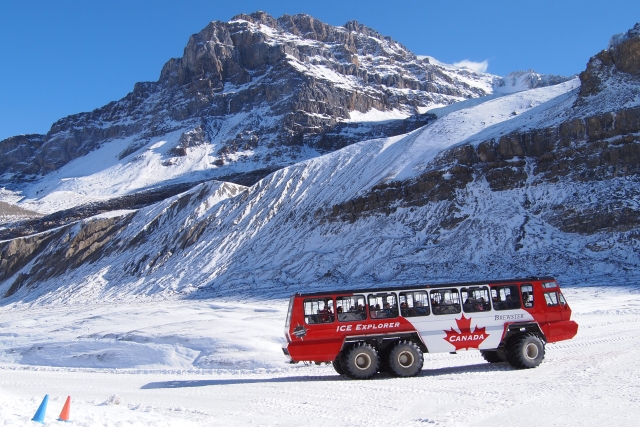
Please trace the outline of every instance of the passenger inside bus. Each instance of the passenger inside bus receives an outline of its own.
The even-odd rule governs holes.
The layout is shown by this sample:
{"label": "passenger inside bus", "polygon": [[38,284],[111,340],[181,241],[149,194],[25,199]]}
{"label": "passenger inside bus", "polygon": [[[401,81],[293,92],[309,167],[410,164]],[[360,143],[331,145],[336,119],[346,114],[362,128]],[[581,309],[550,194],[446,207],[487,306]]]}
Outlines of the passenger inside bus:
{"label": "passenger inside bus", "polygon": [[328,323],[333,322],[334,318],[331,308],[331,307],[327,306],[325,309],[319,310],[318,311],[319,319],[320,323]]}
{"label": "passenger inside bus", "polygon": [[491,288],[491,292],[493,303],[493,308],[496,310],[502,310],[517,309],[521,307],[518,289],[518,285],[504,285],[500,286],[494,286]]}

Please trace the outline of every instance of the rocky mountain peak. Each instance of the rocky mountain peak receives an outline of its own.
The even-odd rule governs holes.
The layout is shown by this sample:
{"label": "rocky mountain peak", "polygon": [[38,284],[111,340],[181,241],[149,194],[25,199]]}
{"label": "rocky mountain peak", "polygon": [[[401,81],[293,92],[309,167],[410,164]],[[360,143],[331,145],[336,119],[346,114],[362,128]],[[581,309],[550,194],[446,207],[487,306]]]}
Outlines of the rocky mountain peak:
{"label": "rocky mountain peak", "polygon": [[613,36],[610,41],[608,49],[602,51],[589,59],[586,70],[579,74],[582,84],[580,91],[580,96],[585,97],[599,93],[603,88],[606,81],[612,78],[620,73],[624,73],[632,76],[640,76],[640,23],[637,23],[633,28],[626,32]]}
{"label": "rocky mountain peak", "polygon": [[[206,86],[220,91],[225,80],[237,85],[251,82],[251,71],[264,71],[264,67],[274,65],[289,55],[303,61],[310,57],[317,56],[357,65],[359,65],[356,55],[371,55],[388,57],[397,60],[415,60],[416,56],[399,43],[355,21],[349,21],[342,27],[334,27],[306,14],[286,15],[276,19],[264,12],[257,12],[250,14],[239,14],[227,23],[216,21],[209,24],[200,32],[191,36],[182,57],[172,59],[166,63],[161,73],[160,81],[172,84],[183,85],[202,80],[211,81]],[[296,39],[313,41],[321,43],[301,46]],[[325,52],[328,48],[332,53]],[[286,34],[296,37],[283,36]]]}
{"label": "rocky mountain peak", "polygon": [[242,13],[234,16],[229,22],[240,21],[246,21],[255,24],[260,24],[265,25],[273,29],[278,29],[279,24],[277,20],[269,14],[263,11],[257,11],[250,14],[246,14]]}
{"label": "rocky mountain peak", "polygon": [[623,42],[636,37],[640,37],[640,23],[636,23],[633,28],[632,28],[625,33],[615,34],[617,35],[612,36],[609,42],[609,49],[615,48]]}
{"label": "rocky mountain peak", "polygon": [[[343,26],[332,26],[305,14],[284,15],[276,19],[263,11],[235,16],[230,22],[214,21],[189,38],[182,57],[170,59],[163,67],[158,81],[136,83],[133,91],[123,98],[90,112],[73,115],[57,121],[46,135],[0,141],[0,183],[15,188],[22,183],[35,181],[76,159],[115,141],[124,146],[118,153],[118,161],[131,164],[147,147],[164,140],[160,164],[168,175],[175,176],[177,169],[193,172],[183,164],[188,153],[199,150],[198,170],[207,170],[197,180],[216,178],[249,185],[271,171],[362,140],[390,135],[389,130],[406,132],[425,124],[426,117],[419,117],[429,109],[492,93],[492,76],[440,65],[418,58],[401,44],[355,21],[348,22]],[[395,120],[397,125],[381,127],[375,124]],[[188,135],[198,134],[197,143]]]}

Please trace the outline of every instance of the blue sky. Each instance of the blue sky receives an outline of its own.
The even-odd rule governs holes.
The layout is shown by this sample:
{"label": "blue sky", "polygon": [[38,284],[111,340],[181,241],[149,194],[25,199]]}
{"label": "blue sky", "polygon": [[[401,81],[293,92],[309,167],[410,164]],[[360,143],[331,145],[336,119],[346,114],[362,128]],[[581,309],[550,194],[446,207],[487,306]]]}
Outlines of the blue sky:
{"label": "blue sky", "polygon": [[190,35],[199,31],[211,20],[227,21],[236,14],[263,10],[276,17],[286,14],[307,13],[329,24],[340,25],[354,19],[402,43],[415,53],[432,56],[443,62],[453,63],[465,60],[477,62],[488,61],[488,72],[499,75],[530,68],[542,73],[569,75],[579,73],[590,57],[606,47],[611,35],[629,30],[640,18],[640,1],[602,0],[562,1],[479,1],[453,0],[365,1],[327,0],[323,1],[185,0],[94,0],[20,1],[0,0],[0,139],[23,133],[46,133],[55,121],[68,115],[92,110],[125,96],[137,81],[156,81],[163,65],[170,57],[180,57]]}

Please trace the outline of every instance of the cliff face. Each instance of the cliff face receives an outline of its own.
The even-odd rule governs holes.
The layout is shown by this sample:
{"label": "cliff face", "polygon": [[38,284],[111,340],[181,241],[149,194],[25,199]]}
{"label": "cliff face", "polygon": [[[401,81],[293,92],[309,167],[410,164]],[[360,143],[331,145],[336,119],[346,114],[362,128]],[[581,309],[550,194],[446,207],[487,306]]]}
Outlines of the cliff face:
{"label": "cliff face", "polygon": [[625,77],[629,78],[640,77],[640,24],[637,24],[627,32],[613,37],[607,50],[602,51],[590,59],[588,64],[586,70],[580,73],[581,87],[580,95],[584,97],[597,94],[603,90],[605,83],[615,76]]}
{"label": "cliff face", "polygon": [[[114,141],[128,141],[119,153],[120,160],[129,161],[149,144],[165,139],[173,148],[163,157],[162,164],[169,169],[197,147],[209,146],[208,175],[242,181],[243,174],[237,175],[238,163],[244,171],[265,169],[270,171],[323,152],[334,150],[367,137],[389,136],[389,132],[368,129],[371,119],[366,119],[357,135],[341,131],[340,123],[358,121],[350,116],[374,111],[397,113],[381,120],[418,115],[429,107],[449,104],[466,98],[482,96],[491,92],[494,76],[474,74],[466,70],[453,70],[430,64],[428,59],[419,59],[400,44],[354,21],[339,27],[330,26],[307,15],[286,16],[276,19],[261,12],[250,15],[239,15],[229,22],[213,22],[189,39],[182,58],[172,59],[165,64],[157,82],[139,82],[125,98],[90,112],[69,116],[54,123],[47,135],[29,135],[10,138],[0,142],[0,184],[20,190],[20,184],[38,179]],[[409,126],[422,126],[428,119],[409,121]],[[255,183],[255,177],[242,183]]]}
{"label": "cliff face", "polygon": [[[364,195],[333,206],[326,216],[328,220],[355,221],[365,216],[390,213],[401,207],[424,206],[434,202],[446,201],[452,211],[459,202],[457,192],[462,191],[469,185],[486,182],[491,191],[498,192],[539,187],[546,185],[586,185],[582,194],[577,193],[569,200],[565,199],[540,203],[537,207],[527,206],[556,228],[565,232],[591,234],[603,231],[622,231],[637,230],[640,225],[640,213],[636,201],[640,193],[637,185],[617,185],[618,181],[633,183],[640,183],[640,107],[565,121],[556,126],[523,132],[517,131],[474,145],[463,145],[441,154],[431,165],[432,169],[408,180],[385,183],[375,186]],[[611,183],[611,192],[597,193],[594,188],[605,183]],[[442,227],[450,228],[451,218],[442,217]],[[461,222],[464,218],[459,216],[456,221]],[[593,191],[586,190],[592,184]]]}

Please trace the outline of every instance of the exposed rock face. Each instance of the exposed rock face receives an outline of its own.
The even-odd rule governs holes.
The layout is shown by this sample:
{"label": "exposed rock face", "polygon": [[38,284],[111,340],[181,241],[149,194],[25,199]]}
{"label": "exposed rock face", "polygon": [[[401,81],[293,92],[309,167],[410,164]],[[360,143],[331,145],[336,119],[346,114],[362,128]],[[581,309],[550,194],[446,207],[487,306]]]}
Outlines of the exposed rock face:
{"label": "exposed rock face", "polygon": [[[5,293],[4,297],[11,296],[22,287],[49,278],[59,276],[70,268],[76,268],[86,262],[91,262],[92,258],[99,257],[101,249],[110,241],[114,234],[126,225],[126,218],[116,217],[112,218],[96,219],[83,224],[78,232],[74,232],[73,226],[67,226],[50,233],[12,240],[0,246],[0,280],[5,279],[23,267],[45,250],[48,250],[47,256],[41,259],[46,260],[37,273],[32,275],[20,274]],[[56,242],[55,249],[51,247],[51,242]]]}
{"label": "exposed rock face", "polygon": [[[256,168],[273,170],[306,158],[301,152],[302,147],[312,147],[322,152],[356,142],[368,136],[362,131],[355,137],[340,132],[340,122],[349,121],[352,112],[397,110],[406,116],[419,114],[419,109],[434,105],[446,105],[462,99],[486,95],[491,89],[490,76],[465,72],[462,79],[456,73],[420,59],[400,44],[354,21],[349,22],[342,27],[332,27],[307,15],[283,16],[277,20],[262,11],[249,15],[239,15],[228,23],[212,22],[200,32],[190,37],[182,58],[171,59],[164,65],[157,82],[136,83],[132,92],[122,99],[90,112],[73,115],[59,120],[46,135],[17,136],[0,142],[0,185],[9,185],[36,179],[116,139],[132,138],[132,142],[119,155],[125,161],[151,141],[160,139],[176,131],[184,133],[162,164],[170,167],[192,147],[211,143],[217,156],[211,158],[211,167],[218,170],[216,178],[229,178],[233,173],[233,162],[252,160]],[[384,136],[378,126],[374,136]],[[424,123],[419,120],[405,123],[417,125]],[[467,84],[470,79],[479,81],[477,85]]]}
{"label": "exposed rock face", "polygon": [[580,73],[580,79],[582,83],[580,94],[584,97],[595,94],[602,90],[603,83],[613,75],[617,73],[626,73],[635,76],[640,76],[640,24],[636,24],[633,28],[626,33],[613,37],[608,49],[600,52],[589,60],[586,70]]}
{"label": "exposed rock face", "polygon": [[[0,295],[12,301],[17,298],[32,299],[37,291],[60,288],[61,276],[78,287],[86,286],[97,292],[118,292],[118,285],[126,286],[131,293],[145,293],[149,289],[165,289],[188,293],[201,286],[213,295],[261,294],[281,296],[300,289],[303,277],[307,286],[353,286],[353,282],[369,284],[395,280],[422,281],[428,278],[480,274],[470,269],[482,267],[482,275],[502,275],[504,271],[548,271],[545,266],[577,270],[585,277],[591,270],[591,263],[597,260],[599,268],[626,268],[630,277],[639,267],[640,210],[636,204],[640,196],[640,107],[571,120],[552,127],[510,133],[473,145],[462,145],[441,153],[423,174],[412,179],[375,185],[365,195],[334,205],[315,203],[314,196],[325,184],[334,198],[349,183],[350,174],[335,182],[320,173],[342,163],[305,162],[280,171],[250,189],[212,182],[136,212],[116,217],[90,219],[36,235],[0,243]],[[500,225],[486,224],[492,219],[475,208],[492,199],[494,212],[507,212]],[[502,223],[511,220],[512,211],[519,221],[514,225]],[[360,167],[350,172],[361,170],[370,164],[360,158]],[[347,163],[359,161],[345,155],[340,161]],[[561,239],[557,246],[545,240]],[[562,199],[556,199],[553,193],[563,193]],[[315,187],[307,184],[317,178]]]}
{"label": "exposed rock face", "polygon": [[[206,206],[210,199],[223,198],[240,194],[247,188],[227,183],[212,182],[200,187],[200,191],[194,191],[177,196],[152,218],[141,228],[132,235],[125,232],[140,212],[123,213],[103,218],[94,218],[61,227],[51,231],[6,241],[0,243],[0,283],[15,275],[14,279],[1,297],[9,297],[21,289],[28,289],[43,281],[62,276],[70,271],[95,262],[112,253],[131,250],[143,246],[157,230],[174,217],[195,206]],[[190,225],[185,223],[170,239],[167,235],[160,245],[157,241],[151,250],[154,256],[145,255],[139,260],[130,261],[125,268],[128,274],[135,276],[149,270],[162,263],[172,255],[172,250],[183,250],[196,243],[205,228],[215,217],[202,219]],[[22,269],[30,263],[35,263],[34,267],[16,275]]]}
{"label": "exposed rock face", "polygon": [[0,142],[0,173],[5,173],[13,171],[19,171],[16,178],[21,179],[25,174],[32,175],[37,173],[47,167],[40,153],[41,148],[46,139],[44,135],[22,135],[8,138]]}
{"label": "exposed rock face", "polygon": [[[456,192],[464,189],[469,183],[486,181],[493,192],[497,192],[546,184],[579,182],[588,183],[612,182],[617,178],[632,182],[640,182],[640,108],[636,107],[603,112],[595,115],[580,116],[581,108],[590,95],[599,94],[606,84],[610,90],[604,97],[617,96],[626,91],[632,98],[640,83],[640,23],[628,32],[614,37],[608,49],[591,58],[585,71],[580,74],[581,85],[578,101],[574,107],[576,117],[552,127],[525,131],[516,131],[476,145],[464,145],[441,154],[433,164],[431,170],[414,179],[387,183],[372,188],[366,195],[319,211],[316,215],[329,220],[353,221],[375,214],[389,214],[399,207],[424,206],[432,202],[449,201],[450,212],[456,211]],[[640,224],[640,212],[632,201],[637,199],[640,190],[626,188],[609,194],[577,195],[570,205],[551,203],[545,206],[544,219],[564,232],[590,234],[604,230],[627,231],[637,229]],[[451,225],[449,219],[443,219],[441,226],[448,229]],[[457,223],[465,217],[457,216]]]}
{"label": "exposed rock face", "polygon": [[[457,191],[474,181],[486,181],[491,189],[496,192],[548,183],[600,182],[618,178],[640,182],[640,107],[568,121],[555,127],[523,132],[515,132],[481,143],[476,146],[466,145],[444,152],[432,165],[433,169],[414,179],[375,186],[364,196],[334,206],[324,215],[331,220],[354,221],[361,217],[382,213],[387,214],[402,206],[422,206],[434,202],[455,200]],[[543,215],[549,223],[566,232],[593,233],[603,230],[630,230],[640,226],[640,211],[625,202],[638,198],[639,190],[635,193],[597,194],[598,202],[589,205],[583,200],[568,206],[562,205],[547,206],[548,212]],[[449,219],[443,219],[443,228],[451,227]],[[465,218],[458,216],[458,222]]]}
{"label": "exposed rock face", "polygon": [[[40,215],[35,213],[21,215],[27,219],[20,218],[16,219],[9,218],[10,222],[6,228],[0,229],[0,240],[12,239],[46,231],[54,228],[61,227],[73,222],[107,212],[121,210],[137,209],[147,206],[188,190],[199,183],[184,183],[182,184],[167,185],[160,188],[126,195],[121,197],[116,197],[105,201],[85,204],[78,207],[59,211],[48,215]],[[0,210],[4,203],[0,202]],[[261,171],[265,176],[267,171]]]}
{"label": "exposed rock face", "polygon": [[0,224],[4,223],[7,220],[11,220],[11,218],[15,217],[19,218],[24,217],[30,218],[43,216],[38,213],[23,209],[17,206],[4,202],[0,202]]}

